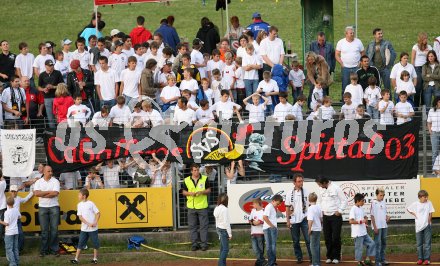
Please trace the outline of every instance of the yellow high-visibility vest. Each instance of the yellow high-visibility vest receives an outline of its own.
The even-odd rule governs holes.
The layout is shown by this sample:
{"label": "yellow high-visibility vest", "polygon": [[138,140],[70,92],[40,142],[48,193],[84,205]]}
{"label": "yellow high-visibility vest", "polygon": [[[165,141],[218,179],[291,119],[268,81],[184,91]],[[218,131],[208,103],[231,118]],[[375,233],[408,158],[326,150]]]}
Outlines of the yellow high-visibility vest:
{"label": "yellow high-visibility vest", "polygon": [[[187,196],[187,207],[191,209],[203,209],[208,208],[208,196],[203,194],[196,197],[191,196]],[[196,187],[195,185],[191,178],[191,176],[186,177],[184,181],[188,192],[197,192],[204,191],[207,179],[207,176],[201,175],[200,179],[198,181]]]}

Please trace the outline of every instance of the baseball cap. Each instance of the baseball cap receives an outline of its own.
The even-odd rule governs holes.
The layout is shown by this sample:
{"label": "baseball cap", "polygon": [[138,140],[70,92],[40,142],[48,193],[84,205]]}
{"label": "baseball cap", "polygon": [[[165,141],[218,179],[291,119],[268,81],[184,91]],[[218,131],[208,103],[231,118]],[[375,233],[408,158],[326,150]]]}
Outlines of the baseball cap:
{"label": "baseball cap", "polygon": [[120,40],[116,40],[114,44],[116,45],[114,46],[122,46],[124,43]]}
{"label": "baseball cap", "polygon": [[112,31],[111,29],[110,36],[112,36],[117,35],[120,31],[117,29],[113,29]]}
{"label": "baseball cap", "polygon": [[50,41],[46,41],[46,47],[50,48],[51,47],[55,47],[56,45],[54,42]]}
{"label": "baseball cap", "polygon": [[52,60],[49,59],[45,61],[45,65],[49,66],[53,66],[54,64]]}
{"label": "baseball cap", "polygon": [[18,186],[16,185],[10,185],[10,190],[9,188],[10,193],[12,191],[18,191]]}
{"label": "baseball cap", "polygon": [[62,41],[62,45],[68,45],[72,43],[73,42],[69,39],[65,39]]}
{"label": "baseball cap", "polygon": [[254,12],[252,16],[253,20],[255,18],[261,18],[261,14],[258,12]]}
{"label": "baseball cap", "polygon": [[203,41],[198,38],[197,38],[193,40],[193,45],[202,45],[205,43]]}
{"label": "baseball cap", "polygon": [[71,69],[76,69],[80,67],[80,61],[76,59],[74,60],[72,60],[70,64]]}

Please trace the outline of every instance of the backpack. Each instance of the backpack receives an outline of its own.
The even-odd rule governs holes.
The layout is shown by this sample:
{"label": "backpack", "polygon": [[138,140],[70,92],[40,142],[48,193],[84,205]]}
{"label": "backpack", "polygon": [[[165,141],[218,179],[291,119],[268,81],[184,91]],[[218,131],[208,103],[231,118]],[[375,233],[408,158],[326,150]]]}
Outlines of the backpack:
{"label": "backpack", "polygon": [[145,169],[139,168],[138,168],[135,173],[133,179],[139,183],[139,184],[143,184],[150,185],[152,180],[151,181],[151,177],[148,174]]}
{"label": "backpack", "polygon": [[[279,64],[276,64],[272,69],[272,79],[276,81],[280,92],[286,92],[288,88],[289,83],[288,76],[284,70],[283,66]],[[272,96],[272,101],[274,106],[279,103],[279,98],[277,95],[273,95],[275,96]]]}
{"label": "backpack", "polygon": [[128,241],[128,248],[129,250],[134,249],[139,250],[141,245],[142,244],[146,242],[144,238],[140,236],[138,236],[134,235],[136,236],[132,236],[127,239]]}

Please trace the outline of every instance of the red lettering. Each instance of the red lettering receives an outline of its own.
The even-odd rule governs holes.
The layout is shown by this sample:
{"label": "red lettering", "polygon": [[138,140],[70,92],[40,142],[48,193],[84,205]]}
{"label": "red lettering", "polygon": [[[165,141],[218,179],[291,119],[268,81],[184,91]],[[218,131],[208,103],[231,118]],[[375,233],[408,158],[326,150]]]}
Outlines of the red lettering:
{"label": "red lettering", "polygon": [[340,142],[338,144],[338,148],[336,152],[336,158],[338,159],[342,159],[346,157],[347,156],[343,154],[343,150],[345,146],[347,143],[346,138],[342,138]]}
{"label": "red lettering", "polygon": [[54,152],[53,149],[56,148],[55,143],[53,142],[57,141],[61,144],[63,144],[62,141],[62,139],[58,137],[50,137],[48,140],[48,154],[50,159],[54,162],[58,164],[62,164],[65,163],[65,159],[64,157],[60,159],[58,158],[57,157]]}
{"label": "red lettering", "polygon": [[[391,138],[386,144],[385,150],[385,154],[388,159],[391,160],[396,160],[399,156],[401,152],[401,143],[399,139],[397,138]],[[392,157],[391,152],[391,146],[393,142],[395,142],[396,148],[395,154]]]}
{"label": "red lettering", "polygon": [[[81,140],[79,144],[79,158],[81,163],[86,164],[92,163],[94,161],[95,157],[93,150],[91,148],[85,149],[84,148],[84,142],[91,143],[91,139],[87,137],[82,139]],[[86,160],[84,157],[85,153],[89,155],[89,160]]]}
{"label": "red lettering", "polygon": [[316,144],[314,145],[316,145],[315,152],[315,160],[321,160],[323,158],[323,154],[322,156],[321,151],[323,151],[324,142],[320,142]]}
{"label": "red lettering", "polygon": [[[100,161],[112,159],[111,158],[112,151],[109,149],[105,149],[101,151],[96,155],[96,160]],[[104,153],[107,155],[103,158],[101,158],[101,156]]]}
{"label": "red lettering", "polygon": [[374,145],[376,138],[382,138],[382,135],[377,133],[375,133],[371,138],[369,143],[365,157],[367,160],[371,160],[375,158],[375,157],[376,156],[371,154],[372,151],[371,151],[374,146]]}
{"label": "red lettering", "polygon": [[292,136],[285,138],[283,142],[283,145],[285,149],[290,155],[289,157],[290,157],[287,161],[283,161],[283,160],[282,156],[277,156],[277,162],[282,165],[285,165],[293,163],[296,158],[296,154],[293,148],[290,147],[290,141],[293,140],[295,141],[296,140],[296,136]]}
{"label": "red lettering", "polygon": [[[348,157],[354,159],[360,159],[364,157],[364,155],[362,152],[362,150],[363,142],[358,140],[359,141],[356,141],[352,144],[349,146],[348,153]],[[357,148],[357,152],[355,155],[354,153],[356,146]]]}
{"label": "red lettering", "polygon": [[66,147],[65,151],[64,152],[64,158],[65,158],[67,163],[75,163],[77,161],[76,158],[76,148],[70,147]]}
{"label": "red lettering", "polygon": [[179,156],[183,153],[183,149],[179,147],[174,148],[171,152],[171,153],[174,157],[178,157]]}
{"label": "red lettering", "polygon": [[331,152],[331,150],[334,145],[334,138],[330,138],[328,142],[325,143],[326,147],[324,156],[324,160],[330,160],[334,158],[334,156],[330,154]]}
{"label": "red lettering", "polygon": [[[302,165],[304,160],[310,160],[314,155],[314,145],[309,143],[304,143],[303,146],[301,153],[300,153],[298,162],[296,166],[297,167],[291,168],[292,171],[297,172],[304,172],[303,168],[302,170]],[[307,153],[309,149],[307,148],[311,147],[309,154],[306,157],[306,153]]]}
{"label": "red lettering", "polygon": [[407,150],[407,151],[406,155],[402,155],[401,154],[400,159],[407,159],[412,156],[413,156],[415,152],[415,148],[414,148],[413,144],[415,141],[415,137],[413,134],[409,133],[404,136],[403,140],[407,140],[407,142],[405,142],[404,146]]}

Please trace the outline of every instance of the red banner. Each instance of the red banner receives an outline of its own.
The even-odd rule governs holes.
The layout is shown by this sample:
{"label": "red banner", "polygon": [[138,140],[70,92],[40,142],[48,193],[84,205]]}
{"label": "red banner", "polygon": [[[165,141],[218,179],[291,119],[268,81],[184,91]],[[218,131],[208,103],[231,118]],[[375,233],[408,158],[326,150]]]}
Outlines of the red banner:
{"label": "red banner", "polygon": [[160,2],[160,0],[94,0],[94,4],[97,6],[102,5],[108,5],[125,4],[135,3],[148,2]]}

